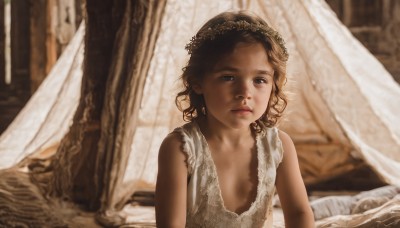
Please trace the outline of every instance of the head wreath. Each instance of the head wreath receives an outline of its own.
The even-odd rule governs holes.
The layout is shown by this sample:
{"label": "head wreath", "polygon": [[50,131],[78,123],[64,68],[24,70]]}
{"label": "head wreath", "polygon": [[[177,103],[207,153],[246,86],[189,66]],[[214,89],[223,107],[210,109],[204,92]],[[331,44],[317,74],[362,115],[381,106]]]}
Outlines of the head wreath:
{"label": "head wreath", "polygon": [[270,38],[275,40],[278,44],[282,50],[285,60],[289,59],[288,58],[288,54],[287,50],[285,46],[285,42],[279,33],[270,27],[259,23],[255,24],[256,23],[250,23],[244,20],[237,21],[229,21],[219,24],[212,28],[211,27],[204,31],[191,38],[191,40],[185,47],[189,54],[191,54],[201,46],[204,41],[211,40],[215,39],[216,37],[224,34],[230,31],[236,30],[237,31],[249,31],[260,34],[266,37],[270,37]]}

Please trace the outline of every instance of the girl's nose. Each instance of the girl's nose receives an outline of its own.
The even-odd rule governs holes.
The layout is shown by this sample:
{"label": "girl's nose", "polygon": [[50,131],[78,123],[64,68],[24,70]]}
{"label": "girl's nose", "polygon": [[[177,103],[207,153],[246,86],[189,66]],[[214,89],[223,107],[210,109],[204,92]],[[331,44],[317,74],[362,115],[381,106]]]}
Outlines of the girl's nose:
{"label": "girl's nose", "polygon": [[251,96],[250,90],[250,86],[245,82],[238,82],[236,87],[235,98],[238,99],[249,99]]}

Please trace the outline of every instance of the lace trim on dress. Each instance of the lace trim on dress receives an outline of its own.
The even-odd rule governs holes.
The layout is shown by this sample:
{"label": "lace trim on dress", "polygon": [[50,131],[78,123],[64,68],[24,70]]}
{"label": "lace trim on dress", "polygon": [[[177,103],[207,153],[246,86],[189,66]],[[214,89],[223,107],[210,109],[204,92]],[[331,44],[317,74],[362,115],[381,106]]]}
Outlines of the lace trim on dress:
{"label": "lace trim on dress", "polygon": [[275,160],[276,168],[278,168],[279,164],[282,162],[283,158],[283,153],[284,153],[283,149],[283,145],[281,140],[279,136],[279,132],[278,128],[274,128],[274,131],[276,139],[277,146],[276,147],[278,152],[279,152],[278,154],[279,156],[277,160]]}
{"label": "lace trim on dress", "polygon": [[200,136],[202,141],[206,146],[204,156],[211,169],[211,175],[208,181],[209,181],[208,186],[212,187],[215,190],[212,192],[217,192],[216,202],[218,207],[227,214],[228,214],[234,219],[239,219],[249,214],[254,214],[254,212],[261,208],[262,197],[261,197],[266,190],[267,189],[263,188],[265,173],[263,168],[265,163],[264,153],[262,153],[261,145],[259,135],[257,135],[255,139],[256,141],[256,145],[258,164],[258,177],[257,192],[256,197],[248,209],[240,214],[240,215],[235,212],[229,210],[225,207],[218,178],[217,176],[217,172],[215,164],[212,158],[210,149],[208,144],[197,123],[195,125],[197,129],[201,134]]}
{"label": "lace trim on dress", "polygon": [[175,132],[181,135],[182,141],[182,151],[187,155],[187,159],[188,171],[189,175],[191,175],[194,169],[195,165],[195,155],[192,153],[194,153],[191,149],[189,145],[193,140],[188,137],[187,133],[185,133],[183,127],[175,128],[173,132]]}

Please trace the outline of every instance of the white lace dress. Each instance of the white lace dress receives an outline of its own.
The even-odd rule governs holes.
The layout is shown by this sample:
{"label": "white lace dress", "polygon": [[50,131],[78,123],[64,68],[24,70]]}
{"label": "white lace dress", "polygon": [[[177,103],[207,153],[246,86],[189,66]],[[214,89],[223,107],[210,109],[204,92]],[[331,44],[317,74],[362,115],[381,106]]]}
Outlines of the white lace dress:
{"label": "white lace dress", "polygon": [[232,228],[239,227],[272,227],[272,200],[275,190],[275,186],[276,170],[282,159],[283,151],[277,128],[267,128],[256,136],[256,143],[258,162],[258,180],[257,195],[254,201],[248,210],[240,214],[227,210],[224,205],[218,181],[216,169],[207,143],[196,122],[192,122],[186,124],[181,127],[174,130],[182,135],[184,152],[188,155],[188,164],[189,180],[187,194],[187,214],[186,227],[228,227]]}

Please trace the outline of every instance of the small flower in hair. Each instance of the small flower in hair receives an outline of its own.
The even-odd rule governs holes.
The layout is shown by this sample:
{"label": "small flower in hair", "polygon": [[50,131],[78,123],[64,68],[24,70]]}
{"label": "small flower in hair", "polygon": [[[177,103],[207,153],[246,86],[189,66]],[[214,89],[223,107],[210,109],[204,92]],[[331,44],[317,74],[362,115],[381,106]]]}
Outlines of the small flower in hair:
{"label": "small flower in hair", "polygon": [[230,31],[236,30],[237,31],[249,31],[263,35],[265,37],[269,37],[277,42],[281,48],[286,61],[288,58],[288,53],[286,48],[284,40],[279,33],[270,27],[266,25],[260,24],[250,23],[244,20],[239,21],[229,21],[219,24],[212,28],[211,27],[204,31],[192,37],[190,41],[185,47],[189,54],[191,54],[195,51],[201,46],[204,41],[211,40],[215,39],[216,36],[222,35]]}

